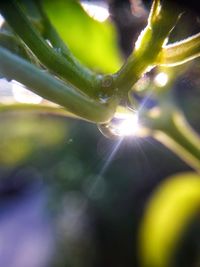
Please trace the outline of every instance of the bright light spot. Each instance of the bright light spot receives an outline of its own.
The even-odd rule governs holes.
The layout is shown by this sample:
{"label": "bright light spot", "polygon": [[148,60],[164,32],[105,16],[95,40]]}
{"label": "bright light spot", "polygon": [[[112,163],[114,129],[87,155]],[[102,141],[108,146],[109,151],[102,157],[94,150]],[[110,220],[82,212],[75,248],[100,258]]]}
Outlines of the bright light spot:
{"label": "bright light spot", "polygon": [[167,83],[169,79],[167,74],[163,72],[162,72],[158,74],[157,74],[155,78],[154,79],[155,84],[159,87],[164,87]]}
{"label": "bright light spot", "polygon": [[138,117],[137,113],[132,113],[130,114],[124,114],[123,116],[118,114],[116,114],[115,119],[116,117],[117,121],[111,125],[111,130],[113,134],[120,136],[127,136],[136,135],[137,131],[138,133],[139,127]]}
{"label": "bright light spot", "polygon": [[42,101],[42,97],[41,97],[30,91],[26,89],[25,88],[23,85],[13,80],[12,83],[12,89],[13,95],[16,101],[21,103],[34,104],[38,104]]}
{"label": "bright light spot", "polygon": [[94,2],[82,1],[81,4],[83,8],[87,13],[89,16],[96,20],[100,22],[104,22],[109,16],[108,7],[109,6],[104,3],[101,3],[93,1]]}
{"label": "bright light spot", "polygon": [[1,15],[0,13],[0,29],[3,24],[4,22],[4,19]]}

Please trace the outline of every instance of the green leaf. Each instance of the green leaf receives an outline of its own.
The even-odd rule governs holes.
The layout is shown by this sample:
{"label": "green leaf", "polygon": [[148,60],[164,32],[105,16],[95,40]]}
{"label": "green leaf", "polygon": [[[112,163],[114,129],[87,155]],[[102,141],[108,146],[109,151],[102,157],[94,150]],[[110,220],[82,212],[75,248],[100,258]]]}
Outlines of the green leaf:
{"label": "green leaf", "polygon": [[194,216],[199,213],[200,197],[200,176],[196,173],[188,172],[174,175],[164,180],[156,190],[149,200],[140,226],[139,235],[139,244],[141,265],[145,267],[147,266],[162,267],[169,267],[177,266],[174,260],[175,252],[183,241],[182,239],[187,231],[189,225],[195,217]]}
{"label": "green leaf", "polygon": [[68,1],[60,0],[55,1],[47,0],[42,1],[43,7],[47,15],[61,37],[68,46],[75,56],[83,63],[89,67],[104,73],[117,71],[121,65],[122,61],[117,44],[116,31],[113,25],[108,20],[102,23],[97,21],[90,17],[86,13],[78,2],[74,0],[66,0]]}

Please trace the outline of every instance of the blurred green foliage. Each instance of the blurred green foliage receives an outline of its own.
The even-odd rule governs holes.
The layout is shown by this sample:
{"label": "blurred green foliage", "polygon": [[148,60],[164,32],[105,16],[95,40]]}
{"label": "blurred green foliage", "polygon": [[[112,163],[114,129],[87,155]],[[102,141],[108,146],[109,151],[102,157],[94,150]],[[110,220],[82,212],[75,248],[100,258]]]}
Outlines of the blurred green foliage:
{"label": "blurred green foliage", "polygon": [[69,47],[76,57],[86,65],[91,68],[101,72],[110,73],[118,70],[122,63],[122,59],[118,48],[116,31],[114,25],[108,20],[104,22],[99,22],[88,16],[78,1],[70,0],[66,1],[60,0],[56,1],[46,0],[43,3],[44,9],[52,23],[62,38]]}
{"label": "blurred green foliage", "polygon": [[52,148],[59,144],[65,138],[66,134],[64,126],[61,122],[57,121],[52,124],[52,119],[45,119],[44,123],[44,117],[36,116],[29,114],[27,115],[19,114],[9,117],[2,113],[1,120],[3,127],[0,127],[0,164],[7,166],[16,166],[26,161],[32,153],[40,153],[40,149]]}

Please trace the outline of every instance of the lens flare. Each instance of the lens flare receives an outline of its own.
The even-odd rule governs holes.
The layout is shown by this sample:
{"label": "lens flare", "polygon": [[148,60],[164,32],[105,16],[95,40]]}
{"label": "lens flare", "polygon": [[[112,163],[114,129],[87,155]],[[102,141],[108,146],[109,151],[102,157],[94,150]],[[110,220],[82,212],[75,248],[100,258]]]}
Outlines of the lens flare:
{"label": "lens flare", "polygon": [[108,124],[104,125],[105,131],[102,131],[102,128],[100,129],[103,134],[106,133],[105,135],[110,138],[122,137],[138,135],[137,134],[140,128],[139,123],[138,117],[138,113],[133,111],[127,111],[125,112],[116,112],[115,116],[113,118]]}
{"label": "lens flare", "polygon": [[136,134],[139,128],[138,117],[138,115],[133,113],[134,114],[126,114],[125,118],[121,119],[119,118],[117,122],[113,125],[112,130],[116,135],[121,136],[132,136]]}

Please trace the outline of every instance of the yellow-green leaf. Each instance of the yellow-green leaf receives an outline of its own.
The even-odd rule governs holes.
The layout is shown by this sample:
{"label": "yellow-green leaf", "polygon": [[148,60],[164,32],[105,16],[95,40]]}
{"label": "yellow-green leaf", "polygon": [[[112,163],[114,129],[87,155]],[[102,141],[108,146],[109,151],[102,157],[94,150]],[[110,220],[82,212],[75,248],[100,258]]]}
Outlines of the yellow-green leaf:
{"label": "yellow-green leaf", "polygon": [[101,22],[97,21],[90,17],[84,10],[78,1],[72,0],[66,0],[68,1],[60,0],[55,1],[47,0],[42,1],[44,9],[51,22],[61,37],[76,57],[83,63],[89,67],[101,72],[113,72],[118,70],[121,64],[121,58],[117,44],[117,40],[116,31],[114,27],[110,21]]}
{"label": "yellow-green leaf", "polygon": [[144,216],[141,225],[139,235],[140,258],[143,267],[172,267],[173,257],[180,238],[183,235],[189,224],[197,213],[199,213],[200,207],[200,175],[193,173],[182,173],[184,174],[175,175],[164,181],[157,189],[148,202]]}

